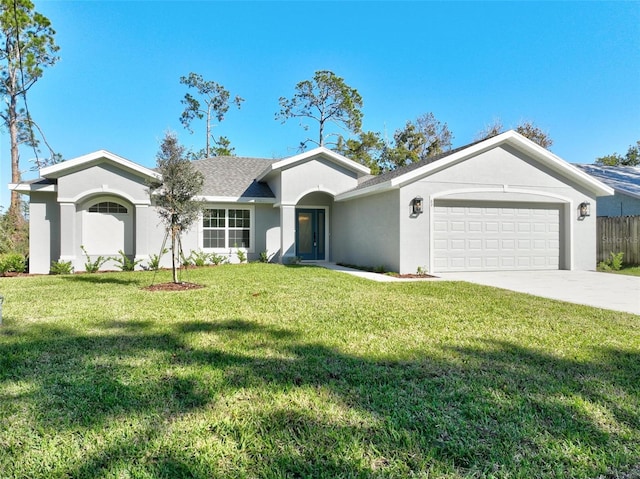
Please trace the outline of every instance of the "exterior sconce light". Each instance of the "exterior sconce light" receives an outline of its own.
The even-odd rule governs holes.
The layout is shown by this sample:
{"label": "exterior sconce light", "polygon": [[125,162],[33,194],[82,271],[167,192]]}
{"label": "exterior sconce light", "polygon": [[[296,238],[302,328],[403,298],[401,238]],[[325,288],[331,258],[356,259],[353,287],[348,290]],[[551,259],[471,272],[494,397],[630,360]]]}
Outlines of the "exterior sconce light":
{"label": "exterior sconce light", "polygon": [[579,204],[579,218],[581,219],[590,216],[590,203],[586,201],[583,202]]}
{"label": "exterior sconce light", "polygon": [[417,215],[423,213],[423,198],[419,196],[416,196],[412,201],[412,211],[413,215]]}

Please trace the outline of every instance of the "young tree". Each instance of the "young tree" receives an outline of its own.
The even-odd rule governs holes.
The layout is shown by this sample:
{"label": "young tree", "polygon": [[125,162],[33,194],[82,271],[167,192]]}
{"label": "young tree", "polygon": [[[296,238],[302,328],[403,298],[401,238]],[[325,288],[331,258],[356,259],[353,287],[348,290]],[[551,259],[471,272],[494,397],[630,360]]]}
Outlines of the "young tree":
{"label": "young tree", "polygon": [[640,166],[640,140],[638,140],[635,145],[630,145],[626,154],[623,156],[617,153],[597,158],[595,164],[602,166],[631,166],[635,167]]}
{"label": "young tree", "polygon": [[[218,149],[232,153],[234,149],[230,147],[230,142],[227,137],[214,138],[212,132],[214,117],[219,122],[223,121],[225,115],[230,107],[230,103],[240,108],[244,99],[238,96],[231,100],[229,91],[214,81],[205,81],[201,75],[192,72],[187,76],[180,77],[180,83],[196,89],[198,95],[202,97],[203,104],[194,96],[187,92],[181,102],[186,106],[180,118],[181,123],[189,132],[193,133],[191,126],[194,119],[206,119],[206,139],[204,153],[201,157],[218,156]],[[211,148],[211,140],[218,147]]]}
{"label": "young tree", "polygon": [[[0,94],[5,99],[6,107],[0,115],[9,132],[11,157],[11,181],[16,184],[22,179],[19,161],[19,145],[24,142],[36,148],[37,143],[33,129],[35,125],[29,113],[27,102],[27,92],[43,74],[43,68],[53,65],[57,60],[56,52],[59,48],[54,41],[55,32],[47,18],[34,10],[34,4],[29,0],[0,0]],[[19,196],[17,192],[12,192],[8,214],[17,220],[21,217]]]}
{"label": "young tree", "polygon": [[167,132],[157,155],[157,169],[161,176],[160,180],[149,182],[149,192],[158,209],[158,213],[171,239],[173,282],[178,284],[177,266],[179,262],[180,249],[179,245],[182,232],[188,230],[199,217],[202,204],[196,197],[201,193],[204,182],[204,177],[185,156],[185,149],[179,142],[175,133]]}
{"label": "young tree", "polygon": [[[318,123],[318,141],[308,138],[300,144],[303,148],[310,142],[320,146],[325,146],[326,140],[330,135],[336,137],[336,141],[331,144],[337,144],[341,135],[335,132],[328,132],[328,124],[333,124],[352,133],[360,132],[362,121],[362,113],[363,99],[356,89],[349,87],[342,78],[329,71],[324,70],[315,72],[313,79],[299,82],[295,87],[296,92],[291,99],[280,97],[279,102],[281,109],[274,117],[284,123],[291,118],[306,118]],[[308,125],[300,123],[305,130],[309,129]]]}

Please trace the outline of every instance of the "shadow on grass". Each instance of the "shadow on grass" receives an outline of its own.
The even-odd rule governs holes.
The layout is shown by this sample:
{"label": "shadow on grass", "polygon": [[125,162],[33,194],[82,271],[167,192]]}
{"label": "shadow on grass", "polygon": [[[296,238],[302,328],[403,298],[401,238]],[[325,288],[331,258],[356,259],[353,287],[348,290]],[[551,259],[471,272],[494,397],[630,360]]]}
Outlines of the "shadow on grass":
{"label": "shadow on grass", "polygon": [[141,284],[139,277],[135,278],[125,279],[120,276],[116,276],[111,273],[119,273],[117,272],[105,272],[103,273],[83,273],[68,275],[62,275],[59,277],[71,282],[75,282],[97,284],[115,284],[122,285]]}
{"label": "shadow on grass", "polygon": [[[104,330],[117,329],[120,334],[79,336],[68,330],[46,326],[11,336],[10,343],[0,347],[0,385],[23,381],[37,386],[27,393],[0,397],[6,410],[13,411],[27,404],[34,410],[38,429],[52,433],[84,429],[98,432],[127,417],[142,424],[110,439],[103,438],[97,450],[83,457],[82,463],[66,467],[59,474],[66,477],[104,477],[125,466],[155,477],[224,477],[217,467],[224,461],[226,474],[272,477],[362,477],[388,474],[398,477],[421,473],[516,477],[538,471],[537,477],[594,477],[613,465],[630,465],[640,452],[640,356],[639,352],[602,348],[589,362],[560,358],[506,342],[480,341],[476,347],[447,348],[445,355],[423,357],[414,361],[383,361],[351,356],[318,344],[308,344],[291,332],[236,318],[220,322],[185,322],[159,333],[144,322],[118,322],[106,324]],[[192,432],[171,430],[170,424],[197,413],[206,424],[199,441],[234,441],[236,454],[223,460],[184,443]],[[240,393],[253,397],[240,414],[207,415],[220,401],[237,404]],[[193,334],[206,341],[224,340],[225,347],[195,346],[186,339]],[[248,355],[240,348],[247,339],[271,353]],[[308,398],[279,405],[273,397],[275,393]],[[1,431],[11,429],[8,416],[0,417]],[[16,462],[32,452],[16,448]],[[34,471],[14,470],[13,475],[37,476]],[[603,424],[604,415],[615,419]]]}

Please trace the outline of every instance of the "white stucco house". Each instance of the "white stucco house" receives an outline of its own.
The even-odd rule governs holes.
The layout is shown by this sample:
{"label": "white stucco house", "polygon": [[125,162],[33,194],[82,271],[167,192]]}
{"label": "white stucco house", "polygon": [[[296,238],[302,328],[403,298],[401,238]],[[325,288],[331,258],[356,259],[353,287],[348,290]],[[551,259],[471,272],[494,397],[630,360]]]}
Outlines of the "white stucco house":
{"label": "white stucco house", "polygon": [[621,216],[640,216],[640,167],[622,166],[603,166],[592,164],[579,164],[574,166],[576,166],[594,178],[611,187],[614,191],[614,195],[601,197],[597,199],[597,212],[598,216],[612,217]]}
{"label": "white stucco house", "polygon": [[[613,194],[613,189],[513,131],[448,152],[428,162],[420,162],[374,177],[366,167],[322,147],[280,160],[217,156],[192,163],[206,177],[203,198],[206,204],[201,220],[182,239],[183,250],[232,254],[240,247],[254,260],[265,250],[274,261],[287,262],[296,257],[304,261],[330,261],[366,266],[381,266],[390,271],[413,274],[419,266],[431,272],[457,271],[558,269],[589,270],[596,267],[596,197]],[[103,150],[41,169],[39,179],[9,186],[29,197],[30,219],[30,273],[48,273],[51,261],[71,261],[77,271],[83,270],[85,260],[81,246],[92,256],[116,255],[119,250],[143,262],[160,251],[165,232],[147,190],[147,181],[157,176],[155,171]]]}

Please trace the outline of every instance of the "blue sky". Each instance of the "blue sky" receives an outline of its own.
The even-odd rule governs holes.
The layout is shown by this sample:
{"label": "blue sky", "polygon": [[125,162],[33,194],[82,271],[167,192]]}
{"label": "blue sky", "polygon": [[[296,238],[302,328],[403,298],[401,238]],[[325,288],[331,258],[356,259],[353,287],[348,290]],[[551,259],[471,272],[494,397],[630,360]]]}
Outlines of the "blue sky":
{"label": "blue sky", "polygon": [[[213,133],[229,137],[238,155],[272,158],[296,154],[296,146],[308,135],[294,119],[283,125],[274,119],[280,96],[291,97],[296,82],[311,78],[316,70],[331,70],[360,92],[364,100],[364,129],[382,132],[391,138],[394,131],[423,113],[432,112],[453,131],[455,147],[471,142],[481,129],[499,117],[506,128],[528,119],[549,132],[555,143],[550,150],[570,162],[589,163],[599,156],[615,152],[623,153],[640,138],[640,2],[337,2],[99,1],[35,0],[36,8],[53,22],[61,58],[30,91],[29,108],[52,144],[67,160],[102,148],[151,168],[165,130],[176,131],[185,146],[197,149],[204,147],[203,122],[192,136],[180,125],[181,99],[187,91],[178,78],[196,71],[246,99],[241,110],[232,109]],[[0,147],[0,183],[8,184],[10,176],[8,135],[3,129]],[[21,166],[29,169],[30,152],[22,151]],[[8,193],[2,188],[2,205],[8,204]],[[23,178],[35,178],[36,173],[25,171]]]}

